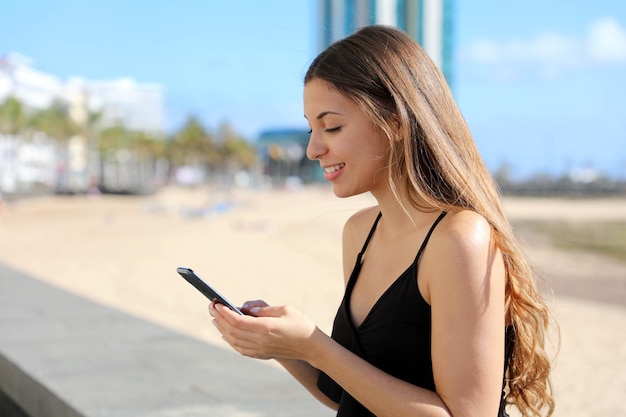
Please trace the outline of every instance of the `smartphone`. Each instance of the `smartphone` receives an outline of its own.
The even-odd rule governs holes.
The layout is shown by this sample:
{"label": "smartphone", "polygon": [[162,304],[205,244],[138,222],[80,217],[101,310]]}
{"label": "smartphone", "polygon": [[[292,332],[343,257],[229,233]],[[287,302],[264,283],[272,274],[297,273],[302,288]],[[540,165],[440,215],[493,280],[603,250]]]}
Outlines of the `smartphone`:
{"label": "smartphone", "polygon": [[240,315],[244,315],[244,313],[236,307],[198,276],[192,269],[183,267],[178,267],[177,272],[186,280],[211,301],[215,301],[221,303]]}

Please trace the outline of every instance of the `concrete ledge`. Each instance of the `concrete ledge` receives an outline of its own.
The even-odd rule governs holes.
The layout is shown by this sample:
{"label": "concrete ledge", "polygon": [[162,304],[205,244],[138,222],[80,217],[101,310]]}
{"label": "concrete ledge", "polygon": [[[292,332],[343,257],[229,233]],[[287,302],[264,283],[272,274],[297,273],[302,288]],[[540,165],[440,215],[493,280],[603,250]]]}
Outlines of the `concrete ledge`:
{"label": "concrete ledge", "polygon": [[0,391],[30,417],[119,417],[230,416],[234,417],[277,416],[331,416],[332,412],[317,402],[284,371],[221,349],[68,293],[0,264]]}
{"label": "concrete ledge", "polygon": [[23,410],[16,405],[11,398],[7,397],[5,393],[0,390],[0,416],[5,417],[28,417]]}

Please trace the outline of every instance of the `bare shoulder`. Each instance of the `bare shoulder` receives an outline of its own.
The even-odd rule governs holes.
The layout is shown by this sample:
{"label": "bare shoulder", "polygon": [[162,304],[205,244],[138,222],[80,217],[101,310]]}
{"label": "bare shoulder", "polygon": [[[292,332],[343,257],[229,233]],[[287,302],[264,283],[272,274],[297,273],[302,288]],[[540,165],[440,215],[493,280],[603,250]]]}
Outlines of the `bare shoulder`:
{"label": "bare shoulder", "polygon": [[439,232],[433,236],[433,243],[441,248],[453,253],[447,252],[451,255],[457,252],[469,252],[486,250],[490,247],[492,230],[490,225],[484,217],[474,211],[466,210],[454,213],[449,213],[439,227]]}
{"label": "bare shoulder", "polygon": [[493,249],[491,226],[484,217],[472,211],[463,211],[448,214],[439,225],[432,236],[424,255],[423,264],[425,289],[425,297],[429,302],[435,293],[444,294],[450,294],[453,288],[468,290],[478,293],[490,271],[498,254]]}
{"label": "bare shoulder", "polygon": [[380,210],[378,206],[374,206],[365,208],[358,211],[349,217],[344,226],[343,231],[343,240],[349,242],[354,243],[363,242],[376,219],[377,216]]}
{"label": "bare shoulder", "polygon": [[342,245],[343,249],[343,270],[346,284],[351,273],[352,267],[355,263],[358,254],[379,212],[379,208],[375,206],[360,210],[351,216],[346,222],[343,229]]}

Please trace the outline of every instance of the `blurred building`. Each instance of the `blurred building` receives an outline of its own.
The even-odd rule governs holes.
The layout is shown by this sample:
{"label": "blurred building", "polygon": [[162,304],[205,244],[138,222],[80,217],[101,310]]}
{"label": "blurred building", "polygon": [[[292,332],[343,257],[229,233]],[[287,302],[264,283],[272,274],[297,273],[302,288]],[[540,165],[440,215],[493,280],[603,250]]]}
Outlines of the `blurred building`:
{"label": "blurred building", "polygon": [[33,68],[32,62],[29,58],[15,53],[12,53],[0,58],[0,103],[4,102],[8,97],[13,97],[22,103],[27,109],[40,110],[49,107],[55,99],[62,97],[63,89],[63,82],[57,77],[51,74],[46,73]]}
{"label": "blurred building", "polygon": [[99,125],[103,128],[117,126],[121,126],[129,130],[145,132],[158,136],[164,135],[165,131],[164,93],[161,84],[139,83],[129,78],[121,78],[113,80],[97,81],[73,78],[66,83],[65,98],[70,103],[79,103],[90,112],[99,113]]}
{"label": "blurred building", "polygon": [[[101,81],[73,78],[63,81],[59,77],[36,69],[29,58],[15,53],[0,56],[0,104],[11,97],[19,101],[27,114],[46,109],[56,103],[66,106],[71,119],[79,125],[86,127],[85,132],[119,126],[129,131],[143,132],[157,138],[165,136],[164,88],[157,84],[139,83],[129,78]],[[40,133],[27,140],[19,135],[0,134],[0,193],[22,193],[37,190],[53,189],[57,192],[85,192],[95,183],[108,190],[116,192],[136,192],[149,188],[152,166],[152,162],[123,148],[114,154],[100,155],[97,144],[93,140],[93,134],[79,134],[69,138],[49,138]],[[88,126],[92,120],[97,120],[96,126]]]}
{"label": "blurred building", "polygon": [[406,32],[420,44],[439,67],[450,85],[452,81],[453,69],[452,55],[453,15],[454,0],[318,0],[318,46],[320,52],[332,43],[347,36],[360,27],[375,24],[387,25],[399,28]]}
{"label": "blurred building", "polygon": [[41,110],[58,101],[68,105],[71,114],[77,123],[85,122],[88,113],[100,113],[99,123],[101,127],[121,126],[129,130],[147,132],[152,134],[161,135],[165,133],[164,91],[160,84],[140,83],[128,78],[98,81],[72,77],[65,81],[54,75],[35,69],[31,59],[13,52],[0,58],[0,104],[10,97],[14,97],[28,110]]}
{"label": "blurred building", "polygon": [[308,131],[296,129],[277,129],[262,132],[257,139],[257,149],[261,164],[263,176],[270,179],[274,185],[283,185],[290,179],[298,178],[305,183],[323,180],[323,173],[317,161],[309,160],[305,154],[309,139]]}

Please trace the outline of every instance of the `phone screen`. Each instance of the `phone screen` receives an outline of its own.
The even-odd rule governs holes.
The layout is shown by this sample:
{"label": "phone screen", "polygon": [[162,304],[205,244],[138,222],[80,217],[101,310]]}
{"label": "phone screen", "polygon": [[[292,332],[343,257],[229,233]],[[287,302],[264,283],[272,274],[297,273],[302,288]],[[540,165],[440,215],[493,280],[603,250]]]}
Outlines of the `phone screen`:
{"label": "phone screen", "polygon": [[245,314],[236,307],[198,276],[192,269],[183,267],[178,267],[177,272],[186,280],[211,301],[215,300],[220,303],[226,306],[235,312],[241,315]]}

